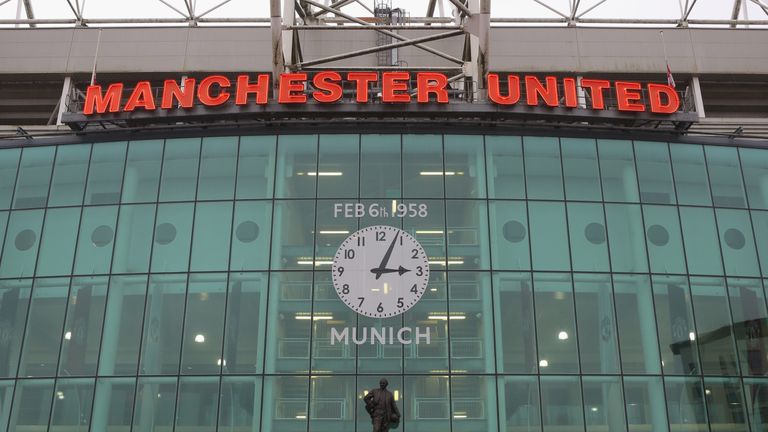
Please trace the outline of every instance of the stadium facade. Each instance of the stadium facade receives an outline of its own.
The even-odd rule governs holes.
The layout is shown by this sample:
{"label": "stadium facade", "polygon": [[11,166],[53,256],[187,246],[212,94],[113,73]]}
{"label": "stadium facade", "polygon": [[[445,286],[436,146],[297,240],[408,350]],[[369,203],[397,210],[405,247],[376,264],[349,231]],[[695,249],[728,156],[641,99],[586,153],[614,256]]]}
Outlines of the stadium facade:
{"label": "stadium facade", "polygon": [[[666,28],[664,47],[657,28],[489,26],[485,2],[456,2],[456,21],[403,22],[399,12],[377,2],[378,26],[395,35],[350,28],[320,17],[321,4],[298,1],[309,9],[276,16],[282,27],[90,27],[0,29],[0,147],[0,431],[265,431],[369,431],[372,424],[361,399],[386,376],[403,415],[398,431],[765,431],[768,424],[768,307],[764,285],[768,263],[768,30]],[[413,244],[413,249],[369,248],[388,227]],[[364,256],[357,279],[343,279],[357,257]],[[397,285],[407,276],[413,297]],[[375,237],[358,234],[373,226]]]}

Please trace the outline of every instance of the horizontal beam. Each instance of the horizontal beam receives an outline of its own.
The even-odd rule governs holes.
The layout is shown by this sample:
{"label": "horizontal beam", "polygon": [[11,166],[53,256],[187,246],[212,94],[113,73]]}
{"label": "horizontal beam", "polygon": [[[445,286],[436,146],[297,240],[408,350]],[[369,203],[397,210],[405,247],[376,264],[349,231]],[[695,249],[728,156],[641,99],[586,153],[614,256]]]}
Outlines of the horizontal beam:
{"label": "horizontal beam", "polygon": [[334,31],[339,30],[363,30],[367,31],[388,30],[462,30],[462,26],[445,26],[443,25],[435,26],[417,25],[419,26],[399,25],[386,25],[368,26],[350,25],[340,26],[336,25],[332,26],[326,25],[297,25],[295,26],[288,26],[287,29],[294,30],[330,30]]}

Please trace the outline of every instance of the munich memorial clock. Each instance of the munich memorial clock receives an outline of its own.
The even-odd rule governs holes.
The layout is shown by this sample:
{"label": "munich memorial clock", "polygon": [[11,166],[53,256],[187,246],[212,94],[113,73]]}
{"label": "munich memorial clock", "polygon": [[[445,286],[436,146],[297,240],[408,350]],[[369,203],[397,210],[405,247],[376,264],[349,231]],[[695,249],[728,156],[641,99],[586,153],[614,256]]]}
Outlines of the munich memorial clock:
{"label": "munich memorial clock", "polygon": [[411,308],[424,295],[429,279],[429,267],[428,258],[424,249],[410,234],[397,228],[389,226],[378,225],[361,229],[347,237],[338,249],[334,258],[332,269],[333,283],[338,295],[350,308],[363,315],[374,318],[385,318],[399,315]]}

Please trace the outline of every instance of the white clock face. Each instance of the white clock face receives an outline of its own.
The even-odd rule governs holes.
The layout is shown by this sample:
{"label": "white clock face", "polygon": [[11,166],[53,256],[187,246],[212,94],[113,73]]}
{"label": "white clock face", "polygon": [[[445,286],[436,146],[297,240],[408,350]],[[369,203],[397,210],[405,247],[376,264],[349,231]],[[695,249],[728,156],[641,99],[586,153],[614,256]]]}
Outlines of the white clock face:
{"label": "white clock face", "polygon": [[338,249],[334,258],[332,273],[335,290],[341,299],[352,309],[362,315],[375,318],[385,318],[399,315],[411,308],[424,295],[429,279],[429,267],[428,258],[424,249],[410,234],[397,228],[389,226],[378,225],[361,229],[347,237]]}

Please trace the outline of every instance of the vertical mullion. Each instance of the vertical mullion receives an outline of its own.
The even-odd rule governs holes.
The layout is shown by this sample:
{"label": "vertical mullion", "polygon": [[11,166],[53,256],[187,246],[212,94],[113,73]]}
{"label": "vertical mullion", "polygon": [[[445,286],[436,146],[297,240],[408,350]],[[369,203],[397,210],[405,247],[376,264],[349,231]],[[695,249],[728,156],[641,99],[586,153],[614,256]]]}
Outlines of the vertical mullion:
{"label": "vertical mullion", "polygon": [[312,374],[313,376],[312,352],[313,344],[314,322],[315,283],[316,266],[317,258],[317,248],[316,244],[317,240],[318,202],[318,193],[320,178],[319,162],[320,154],[319,148],[320,146],[320,134],[315,135],[316,166],[314,204],[314,218],[312,234],[312,268],[310,290],[310,303],[309,338],[308,357],[307,362],[308,366],[307,387],[307,425],[307,432],[310,432],[311,416]]}

